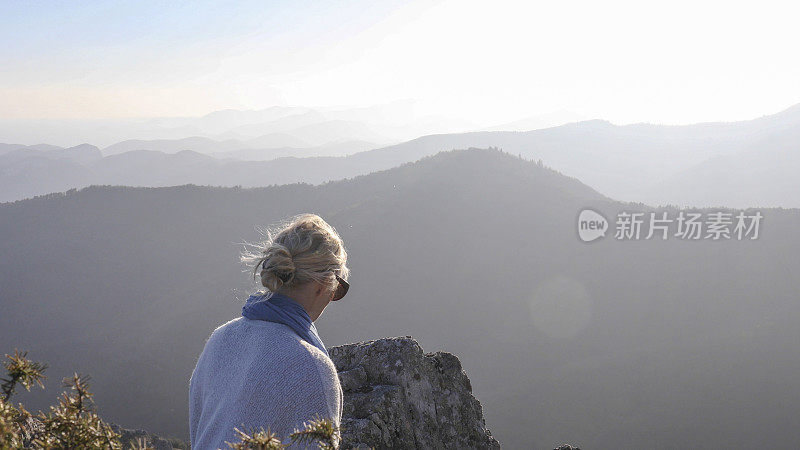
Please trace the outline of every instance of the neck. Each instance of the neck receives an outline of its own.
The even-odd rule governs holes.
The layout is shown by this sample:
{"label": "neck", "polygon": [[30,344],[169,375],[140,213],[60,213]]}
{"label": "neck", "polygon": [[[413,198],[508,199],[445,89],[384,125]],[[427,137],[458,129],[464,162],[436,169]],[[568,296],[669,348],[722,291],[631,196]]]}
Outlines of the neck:
{"label": "neck", "polygon": [[279,290],[276,292],[290,298],[303,307],[306,312],[309,316],[312,322],[316,321],[322,313],[322,310],[318,308],[316,299],[308,295],[305,289],[293,288],[295,289]]}

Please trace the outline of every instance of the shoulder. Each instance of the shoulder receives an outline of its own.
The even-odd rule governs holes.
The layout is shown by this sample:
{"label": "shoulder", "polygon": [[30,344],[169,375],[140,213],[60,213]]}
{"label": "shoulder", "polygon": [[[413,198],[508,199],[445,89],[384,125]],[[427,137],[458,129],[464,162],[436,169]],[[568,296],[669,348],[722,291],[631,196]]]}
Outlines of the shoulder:
{"label": "shoulder", "polygon": [[245,352],[254,351],[270,353],[274,359],[282,359],[291,363],[295,370],[305,370],[317,373],[324,378],[330,379],[337,376],[336,368],[330,358],[318,348],[305,341],[286,325],[278,323],[251,319],[240,316],[221,325],[212,332],[208,340],[210,344],[222,345],[226,347],[234,345]]}
{"label": "shoulder", "polygon": [[209,342],[216,341],[228,341],[232,340],[244,345],[254,345],[260,343],[269,343],[277,345],[288,350],[301,351],[302,349],[298,342],[301,339],[287,326],[279,323],[250,319],[240,316],[225,323],[217,327],[211,334],[208,339]]}
{"label": "shoulder", "polygon": [[324,352],[313,345],[301,339],[298,343],[305,348],[303,352],[304,356],[303,361],[310,369],[313,368],[320,376],[325,381],[338,383],[338,375],[337,370],[332,360]]}

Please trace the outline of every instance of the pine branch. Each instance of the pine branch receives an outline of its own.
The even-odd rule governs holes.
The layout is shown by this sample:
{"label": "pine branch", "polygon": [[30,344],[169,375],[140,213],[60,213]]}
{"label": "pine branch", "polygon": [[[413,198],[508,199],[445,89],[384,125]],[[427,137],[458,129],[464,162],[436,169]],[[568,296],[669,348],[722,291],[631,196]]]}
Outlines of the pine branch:
{"label": "pine branch", "polygon": [[323,450],[335,450],[338,446],[340,430],[328,419],[316,417],[306,423],[303,430],[297,430],[290,435],[292,443],[307,444],[315,443]]}
{"label": "pine branch", "polygon": [[40,387],[44,388],[42,380],[46,378],[44,372],[48,365],[31,361],[26,358],[28,351],[20,353],[16,348],[13,356],[6,354],[5,356],[10,361],[5,361],[4,365],[7,372],[7,378],[2,379],[0,387],[3,393],[3,400],[8,401],[14,392],[17,384],[21,384],[28,392],[34,384],[38,384]]}
{"label": "pine branch", "polygon": [[239,442],[234,443],[226,442],[231,449],[240,450],[280,450],[286,447],[278,437],[268,429],[266,432],[262,427],[258,430],[252,429],[247,433],[237,428],[234,428],[240,440]]}

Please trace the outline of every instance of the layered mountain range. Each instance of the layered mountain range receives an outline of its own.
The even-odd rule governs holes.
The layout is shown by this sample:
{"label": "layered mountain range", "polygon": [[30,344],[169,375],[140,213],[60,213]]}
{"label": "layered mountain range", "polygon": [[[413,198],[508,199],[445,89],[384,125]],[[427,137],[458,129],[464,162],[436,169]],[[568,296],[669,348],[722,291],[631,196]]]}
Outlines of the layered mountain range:
{"label": "layered mountain range", "polygon": [[[317,212],[338,229],[348,249],[352,288],[346,299],[330,306],[317,324],[327,346],[411,334],[429,351],[445,350],[458,355],[483,406],[487,427],[507,448],[547,448],[560,441],[596,448],[672,447],[713,448],[753,448],[767,441],[778,447],[792,447],[800,438],[792,419],[800,413],[800,388],[797,383],[800,307],[797,302],[800,210],[760,208],[764,220],[758,240],[615,239],[612,234],[589,244],[577,238],[576,221],[579,211],[590,207],[614,223],[621,211],[662,212],[644,205],[619,202],[552,168],[499,150],[473,149],[440,153],[384,170],[318,185],[284,184],[257,188],[185,186],[150,188],[97,186],[0,205],[0,306],[0,343],[30,351],[30,358],[48,362],[51,385],[76,370],[93,375],[93,390],[104,418],[129,428],[142,428],[166,436],[186,438],[188,379],[206,338],[215,327],[240,314],[243,300],[259,286],[238,259],[245,243],[260,240],[259,228],[299,212]],[[19,397],[30,408],[52,403],[53,388]]]}
{"label": "layered mountain range", "polygon": [[[211,115],[213,122],[230,125],[243,122],[249,137],[228,133],[213,138],[200,136],[150,140],[143,139],[127,140],[99,149],[86,144],[68,148],[40,145],[0,144],[0,201],[9,201],[96,184],[143,186],[171,186],[185,184],[252,187],[299,182],[316,184],[383,170],[445,150],[473,147],[496,147],[525,158],[544,161],[547,165],[575,177],[603,193],[617,199],[657,205],[752,207],[800,207],[800,143],[800,107],[796,106],[779,113],[748,121],[672,126],[641,124],[618,126],[598,119],[527,131],[488,131],[426,135],[401,142],[394,138],[380,138],[365,131],[369,126],[345,120],[327,120],[319,112],[288,109],[270,114],[227,111]],[[254,120],[272,117],[272,121],[251,123],[240,115]],[[385,147],[385,142],[400,142]]]}

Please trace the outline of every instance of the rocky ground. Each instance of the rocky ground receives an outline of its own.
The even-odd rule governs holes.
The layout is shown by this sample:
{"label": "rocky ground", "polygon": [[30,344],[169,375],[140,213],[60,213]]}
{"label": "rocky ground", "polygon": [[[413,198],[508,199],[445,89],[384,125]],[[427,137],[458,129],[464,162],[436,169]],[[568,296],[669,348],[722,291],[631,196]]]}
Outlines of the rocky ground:
{"label": "rocky ground", "polygon": [[343,447],[408,448],[441,449],[445,448],[480,449],[500,448],[500,444],[486,428],[481,405],[472,394],[471,384],[457,357],[449,353],[441,352],[425,354],[419,344],[410,337],[398,337],[345,345],[331,348],[330,354],[339,372],[345,400],[342,424],[343,430]]}

